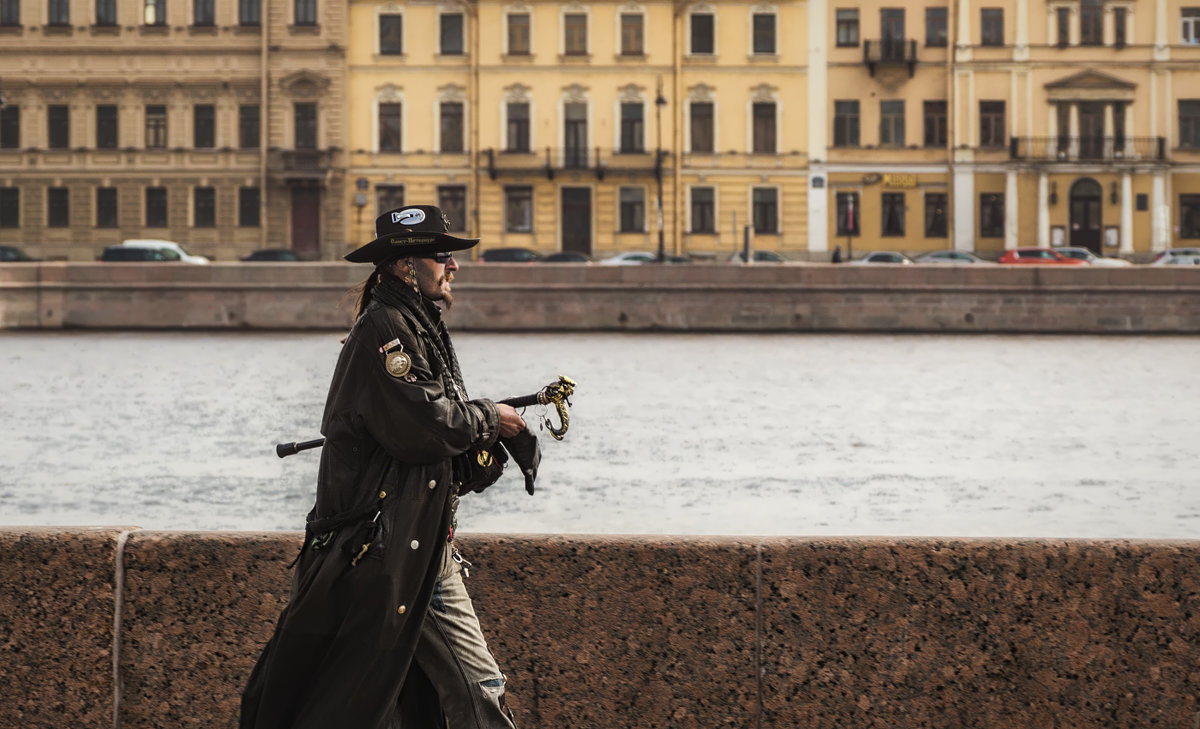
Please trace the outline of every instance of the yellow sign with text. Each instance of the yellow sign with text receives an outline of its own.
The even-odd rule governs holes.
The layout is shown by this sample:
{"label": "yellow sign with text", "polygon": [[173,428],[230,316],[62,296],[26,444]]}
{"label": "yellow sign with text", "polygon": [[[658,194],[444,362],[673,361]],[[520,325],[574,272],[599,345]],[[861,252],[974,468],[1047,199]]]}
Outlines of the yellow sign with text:
{"label": "yellow sign with text", "polygon": [[917,187],[917,176],[914,174],[907,174],[889,173],[883,175],[882,181],[883,187],[896,188],[913,188]]}

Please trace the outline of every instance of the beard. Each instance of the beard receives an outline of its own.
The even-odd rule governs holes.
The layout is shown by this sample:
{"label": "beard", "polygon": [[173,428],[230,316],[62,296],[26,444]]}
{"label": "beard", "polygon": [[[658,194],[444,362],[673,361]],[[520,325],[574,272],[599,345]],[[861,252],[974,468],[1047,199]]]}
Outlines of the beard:
{"label": "beard", "polygon": [[446,272],[435,278],[426,267],[418,267],[418,287],[422,295],[428,300],[441,302],[448,309],[453,305],[453,297],[450,291],[443,288],[455,279],[453,273]]}

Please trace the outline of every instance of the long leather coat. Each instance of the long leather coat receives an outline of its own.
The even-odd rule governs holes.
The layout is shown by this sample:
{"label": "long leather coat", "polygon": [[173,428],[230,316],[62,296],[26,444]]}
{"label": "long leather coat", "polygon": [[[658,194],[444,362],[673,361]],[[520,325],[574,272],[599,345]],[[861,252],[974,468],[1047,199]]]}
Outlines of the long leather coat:
{"label": "long leather coat", "polygon": [[[438,310],[394,279],[386,278],[375,290],[391,296],[376,296],[353,327],[341,353],[329,391],[322,428],[325,438],[315,505],[308,518],[305,541],[294,575],[291,599],[250,678],[242,703],[241,729],[384,729],[393,717],[433,591],[441,552],[445,549],[457,490],[451,459],[473,447],[490,447],[497,439],[500,415],[491,400],[467,400]],[[402,352],[411,358],[411,368],[402,375],[384,365],[388,352]]]}

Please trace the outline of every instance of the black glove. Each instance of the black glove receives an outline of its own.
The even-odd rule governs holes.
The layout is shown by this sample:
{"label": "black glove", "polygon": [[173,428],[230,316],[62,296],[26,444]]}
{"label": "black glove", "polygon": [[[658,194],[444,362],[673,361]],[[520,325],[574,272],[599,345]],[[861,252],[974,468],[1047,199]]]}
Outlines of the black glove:
{"label": "black glove", "polygon": [[534,492],[534,484],[541,457],[539,444],[536,436],[527,428],[516,435],[509,438],[500,438],[501,443],[521,470],[525,480],[525,489],[531,496]]}

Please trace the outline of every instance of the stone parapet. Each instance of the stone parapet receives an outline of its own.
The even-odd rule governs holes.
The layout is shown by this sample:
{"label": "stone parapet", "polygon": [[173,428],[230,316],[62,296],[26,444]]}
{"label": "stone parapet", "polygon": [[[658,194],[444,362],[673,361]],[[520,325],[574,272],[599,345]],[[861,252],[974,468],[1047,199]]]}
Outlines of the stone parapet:
{"label": "stone parapet", "polygon": [[[772,331],[1100,333],[1200,333],[1200,267],[967,266],[721,265],[616,266],[464,264],[454,284],[457,297],[449,318],[458,330],[689,331]],[[64,328],[342,329],[349,325],[352,298],[347,292],[367,274],[367,267],[338,263],[171,265],[173,264],[0,264],[0,328]]]}
{"label": "stone parapet", "polygon": [[[460,546],[474,565],[467,583],[495,655],[508,675],[512,709],[525,729],[687,728],[714,727],[839,729],[846,727],[1011,729],[1018,727],[1192,727],[1199,718],[1200,542],[1034,540],[589,537],[467,535]],[[0,527],[3,589],[0,603],[0,726],[111,727],[123,728],[235,726],[240,690],[289,593],[291,561],[303,537],[298,533],[218,533]]]}

